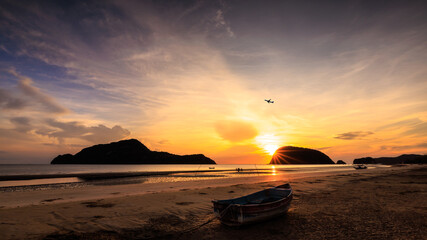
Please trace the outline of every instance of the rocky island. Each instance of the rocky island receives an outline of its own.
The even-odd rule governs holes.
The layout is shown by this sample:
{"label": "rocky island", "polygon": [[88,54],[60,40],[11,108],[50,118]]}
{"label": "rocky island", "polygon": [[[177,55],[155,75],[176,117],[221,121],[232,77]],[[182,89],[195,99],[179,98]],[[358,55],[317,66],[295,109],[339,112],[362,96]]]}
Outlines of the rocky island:
{"label": "rocky island", "polygon": [[384,164],[388,165],[397,164],[426,164],[427,162],[427,155],[409,154],[404,154],[397,157],[383,157],[375,158],[369,157],[354,159],[353,164]]}
{"label": "rocky island", "polygon": [[276,150],[271,160],[270,164],[335,164],[327,155],[317,150],[306,148],[289,146],[285,146]]}
{"label": "rocky island", "polygon": [[74,155],[70,154],[59,155],[52,160],[50,164],[217,164],[213,160],[201,154],[185,155],[177,155],[165,152],[152,151],[136,139],[130,139],[111,143],[95,145],[84,149]]}

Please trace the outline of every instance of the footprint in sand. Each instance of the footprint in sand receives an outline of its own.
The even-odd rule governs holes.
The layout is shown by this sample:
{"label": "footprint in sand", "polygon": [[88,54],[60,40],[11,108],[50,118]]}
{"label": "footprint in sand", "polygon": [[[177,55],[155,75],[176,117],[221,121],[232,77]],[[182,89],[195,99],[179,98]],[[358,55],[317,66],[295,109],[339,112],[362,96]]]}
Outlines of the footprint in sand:
{"label": "footprint in sand", "polygon": [[60,220],[65,220],[65,217],[64,217],[60,214],[53,211],[49,213],[57,219]]}
{"label": "footprint in sand", "polygon": [[80,204],[86,205],[86,207],[93,208],[99,207],[102,208],[110,208],[116,205],[111,203],[106,203],[102,204],[104,203],[94,202],[83,202]]}
{"label": "footprint in sand", "polygon": [[51,202],[59,200],[62,200],[62,198],[53,198],[55,199],[50,199],[42,200],[41,203]]}
{"label": "footprint in sand", "polygon": [[194,202],[177,202],[174,204],[179,205],[187,205],[194,204]]}
{"label": "footprint in sand", "polygon": [[0,224],[3,225],[17,225],[13,223],[2,222]]}

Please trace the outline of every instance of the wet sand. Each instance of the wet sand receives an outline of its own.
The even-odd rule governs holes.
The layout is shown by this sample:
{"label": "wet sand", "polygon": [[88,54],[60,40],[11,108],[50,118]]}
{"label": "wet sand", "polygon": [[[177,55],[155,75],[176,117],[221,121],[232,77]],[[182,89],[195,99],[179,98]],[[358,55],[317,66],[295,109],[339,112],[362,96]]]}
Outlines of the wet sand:
{"label": "wet sand", "polygon": [[[384,168],[346,172],[325,176],[279,179],[272,177],[253,178],[249,181],[236,183],[237,179],[222,179],[222,183],[216,185],[208,181],[201,181],[197,188],[189,183],[172,183],[169,191],[146,190],[131,194],[139,184],[111,186],[85,187],[71,190],[80,194],[66,194],[71,189],[52,189],[46,190],[0,193],[0,239],[426,239],[424,232],[427,226],[427,167],[418,165],[410,166]],[[265,188],[278,185],[290,181],[296,195],[287,215],[265,222],[239,228],[232,228],[222,225],[213,217],[211,200],[237,197]],[[15,200],[23,204],[11,204]],[[81,196],[90,196],[84,201]],[[32,201],[21,199],[26,197]]]}

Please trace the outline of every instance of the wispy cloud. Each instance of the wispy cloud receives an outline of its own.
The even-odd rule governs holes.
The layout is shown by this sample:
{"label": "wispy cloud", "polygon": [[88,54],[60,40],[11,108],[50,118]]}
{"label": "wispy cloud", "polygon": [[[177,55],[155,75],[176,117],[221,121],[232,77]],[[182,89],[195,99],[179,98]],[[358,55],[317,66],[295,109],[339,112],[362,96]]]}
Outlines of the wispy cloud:
{"label": "wispy cloud", "polygon": [[386,150],[399,150],[397,151],[404,150],[422,149],[427,149],[427,143],[418,143],[420,144],[406,145],[390,145],[382,146],[381,149]]}
{"label": "wispy cloud", "polygon": [[62,106],[54,99],[48,95],[42,92],[39,88],[32,86],[32,80],[28,78],[22,77],[18,85],[21,90],[28,96],[36,101],[41,104],[46,111],[53,113],[62,114],[67,113],[70,111],[68,109]]}
{"label": "wispy cloud", "polygon": [[17,85],[19,92],[14,89],[0,89],[0,107],[6,110],[21,110],[25,109],[33,111],[37,109],[48,114],[65,114],[71,112],[67,108],[63,106],[51,96],[43,92],[40,88],[33,86],[33,82],[30,78],[20,75],[13,69],[7,72],[11,73],[14,76],[19,79]]}
{"label": "wispy cloud", "polygon": [[353,132],[348,132],[339,134],[335,137],[333,138],[344,140],[350,140],[363,139],[363,138],[373,134],[375,133],[367,131],[366,132],[362,131],[355,131]]}
{"label": "wispy cloud", "polygon": [[400,133],[400,135],[405,136],[418,136],[425,137],[427,134],[427,122],[424,121],[418,118],[411,118],[409,119],[403,120],[388,124],[377,128],[378,131],[396,131]]}
{"label": "wispy cloud", "polygon": [[17,73],[15,69],[9,69],[8,72],[19,80],[18,83],[18,88],[23,92],[23,97],[13,97],[4,90],[0,89],[0,99],[4,108],[11,109],[21,109],[27,106],[36,104],[40,105],[43,110],[49,113],[60,114],[70,113],[68,109],[60,104],[52,97],[45,93],[39,88],[33,86],[33,81],[29,78],[21,75]]}
{"label": "wispy cloud", "polygon": [[233,31],[232,31],[230,26],[229,25],[225,20],[224,18],[224,14],[222,10],[220,8],[218,11],[217,9],[216,15],[214,19],[215,22],[215,26],[218,28],[225,28],[226,31],[230,37],[234,37],[235,36]]}
{"label": "wispy cloud", "polygon": [[411,127],[423,123],[423,121],[418,118],[410,118],[412,119],[408,119],[395,122],[381,126],[376,129],[379,131],[386,130],[403,128],[407,127]]}
{"label": "wispy cloud", "polygon": [[422,122],[422,123],[415,125],[403,133],[403,135],[407,135],[411,136],[412,135],[416,135],[426,137],[427,135],[427,122]]}

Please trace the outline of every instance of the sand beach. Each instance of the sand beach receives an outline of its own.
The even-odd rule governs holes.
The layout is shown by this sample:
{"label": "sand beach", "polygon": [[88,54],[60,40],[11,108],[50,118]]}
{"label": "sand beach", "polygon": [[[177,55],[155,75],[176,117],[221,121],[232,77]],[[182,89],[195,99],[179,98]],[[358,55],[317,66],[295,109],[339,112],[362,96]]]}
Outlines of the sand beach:
{"label": "sand beach", "polygon": [[[425,239],[425,230],[427,226],[427,203],[426,199],[427,167],[420,165],[406,165],[355,171],[337,172],[313,176],[301,175],[281,179],[270,176],[190,182],[168,183],[168,190],[156,191],[155,185],[137,190],[140,185],[133,183],[113,185],[87,186],[75,188],[41,189],[0,192],[0,239],[261,239]],[[231,228],[223,225],[213,216],[211,200],[237,197],[280,184],[290,182],[294,190],[294,197],[288,215],[265,222],[238,228]]]}

